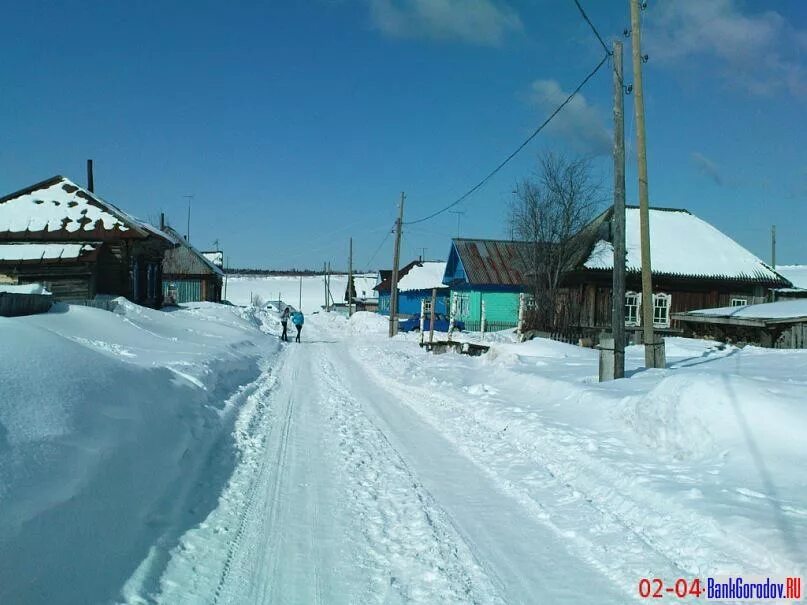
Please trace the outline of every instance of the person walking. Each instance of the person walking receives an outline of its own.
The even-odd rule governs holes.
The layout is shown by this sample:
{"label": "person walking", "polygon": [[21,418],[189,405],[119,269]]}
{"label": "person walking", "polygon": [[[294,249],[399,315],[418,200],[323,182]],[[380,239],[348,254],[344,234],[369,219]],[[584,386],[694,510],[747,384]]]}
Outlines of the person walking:
{"label": "person walking", "polygon": [[290,307],[287,306],[281,313],[280,320],[282,325],[282,329],[281,340],[287,342],[288,340],[287,327],[290,315]]}
{"label": "person walking", "polygon": [[301,331],[303,327],[304,321],[304,316],[301,311],[297,310],[291,314],[291,320],[297,331],[295,341],[299,343],[301,340]]}

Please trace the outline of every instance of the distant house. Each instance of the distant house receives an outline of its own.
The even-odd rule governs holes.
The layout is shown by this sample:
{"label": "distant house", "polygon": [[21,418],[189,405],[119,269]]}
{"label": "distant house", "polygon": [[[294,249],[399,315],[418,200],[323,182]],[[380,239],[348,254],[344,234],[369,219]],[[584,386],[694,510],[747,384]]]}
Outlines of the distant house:
{"label": "distant house", "polygon": [[168,226],[163,226],[162,230],[177,244],[166,252],[163,262],[163,295],[167,301],[178,303],[201,301],[216,302],[221,302],[222,284],[224,273],[222,269],[186,241],[184,237]]}
{"label": "distant house", "polygon": [[[662,331],[676,332],[676,322],[672,314],[698,309],[738,306],[767,302],[771,289],[792,287],[788,280],[746,249],[710,224],[683,209],[650,208],[650,234],[653,289],[653,308],[654,326]],[[565,277],[557,305],[568,312],[570,324],[593,333],[611,328],[611,293],[614,252],[612,242],[613,208],[609,208],[594,220],[576,236],[579,244],[578,255]],[[626,326],[638,331],[642,317],[641,272],[639,208],[629,206],[626,210],[626,294],[624,315]]]}
{"label": "distant house", "polygon": [[213,264],[221,269],[225,268],[224,267],[224,259],[223,252],[219,250],[214,251],[202,251],[201,254],[209,261]]}
{"label": "distant house", "polygon": [[[445,265],[444,261],[425,261],[417,260],[409,263],[399,270],[398,292],[398,315],[405,317],[420,315],[421,300],[427,299],[431,300],[432,288],[438,288],[438,301],[435,311],[441,313],[447,313],[447,301],[448,289],[442,282]],[[375,287],[379,295],[378,312],[389,316],[392,276],[390,271],[389,276]]]}
{"label": "distant house", "polygon": [[779,300],[799,298],[807,298],[807,265],[776,265],[776,271],[792,283],[792,287],[775,289],[773,292],[775,300]]}
{"label": "distant house", "polygon": [[487,330],[500,330],[518,326],[519,295],[527,289],[528,252],[531,244],[523,242],[503,240],[455,238],[452,243],[442,282],[451,288],[450,306],[455,318],[464,321],[467,330],[481,330],[482,305],[484,301]]}
{"label": "distant house", "polygon": [[170,238],[157,229],[137,220],[99,197],[62,176],[55,177],[0,198],[0,283],[15,284],[41,283],[52,293],[55,300],[90,300],[99,295],[123,296],[138,304],[159,307],[162,303],[162,263],[165,252],[174,245]]}
{"label": "distant house", "polygon": [[378,283],[376,274],[358,275],[353,274],[352,291],[351,284],[347,284],[344,297],[345,304],[352,298],[355,310],[369,311],[373,312],[378,309],[378,292],[374,289]]}
{"label": "distant house", "polygon": [[399,281],[399,315],[404,316],[419,316],[421,311],[421,301],[426,301],[425,313],[431,313],[431,302],[433,290],[437,290],[435,313],[447,314],[448,308],[449,288],[441,282],[445,271],[446,261],[424,261],[416,263]]}

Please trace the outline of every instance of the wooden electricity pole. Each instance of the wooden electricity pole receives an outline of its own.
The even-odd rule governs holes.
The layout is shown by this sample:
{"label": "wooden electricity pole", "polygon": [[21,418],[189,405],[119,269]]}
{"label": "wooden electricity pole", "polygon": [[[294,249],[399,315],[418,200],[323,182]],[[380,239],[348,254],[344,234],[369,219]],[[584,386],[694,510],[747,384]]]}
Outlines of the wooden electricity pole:
{"label": "wooden electricity pole", "polygon": [[612,224],[612,242],[614,250],[612,289],[612,333],[614,340],[614,378],[624,378],[625,332],[625,273],[626,269],[625,210],[626,185],[625,180],[624,100],[623,59],[623,49],[622,42],[616,40],[613,45],[614,115],[614,200]]}
{"label": "wooden electricity pole", "polygon": [[397,290],[398,286],[400,251],[400,245],[402,226],[402,222],[405,194],[401,192],[399,207],[399,215],[396,224],[396,236],[395,241],[390,298],[390,314],[389,337],[396,336],[398,327],[397,322],[398,300],[398,294]]}
{"label": "wooden electricity pole", "polygon": [[324,260],[323,265],[323,276],[324,298],[325,298],[324,303],[324,308],[327,313],[329,306],[328,292],[327,275],[327,264]]}
{"label": "wooden electricity pole", "polygon": [[643,337],[645,348],[645,367],[650,368],[659,367],[664,354],[658,350],[656,343],[653,325],[653,297],[651,265],[650,230],[646,145],[643,93],[641,41],[640,28],[640,0],[630,0],[634,105],[635,113],[637,144],[638,188],[640,211],[641,264],[642,290],[641,308],[642,312]]}
{"label": "wooden electricity pole", "polygon": [[348,316],[352,317],[353,301],[354,294],[353,275],[353,265],[352,263],[353,255],[352,236],[349,242],[349,260],[348,283]]}
{"label": "wooden electricity pole", "polygon": [[776,270],[776,226],[772,224],[771,231],[771,264],[773,269]]}

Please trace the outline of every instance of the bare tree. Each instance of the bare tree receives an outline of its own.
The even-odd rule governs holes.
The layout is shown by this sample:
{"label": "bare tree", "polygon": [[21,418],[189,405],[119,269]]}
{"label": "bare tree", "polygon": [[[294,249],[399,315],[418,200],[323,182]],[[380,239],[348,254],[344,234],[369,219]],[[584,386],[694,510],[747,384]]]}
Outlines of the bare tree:
{"label": "bare tree", "polygon": [[528,321],[536,330],[561,331],[568,327],[570,320],[568,305],[560,298],[562,281],[578,251],[578,246],[574,236],[591,221],[604,196],[600,182],[594,178],[591,161],[588,157],[568,157],[551,152],[539,157],[539,166],[534,176],[521,182],[517,187],[509,218],[512,233],[520,240],[528,243],[525,273],[534,304],[528,315]]}

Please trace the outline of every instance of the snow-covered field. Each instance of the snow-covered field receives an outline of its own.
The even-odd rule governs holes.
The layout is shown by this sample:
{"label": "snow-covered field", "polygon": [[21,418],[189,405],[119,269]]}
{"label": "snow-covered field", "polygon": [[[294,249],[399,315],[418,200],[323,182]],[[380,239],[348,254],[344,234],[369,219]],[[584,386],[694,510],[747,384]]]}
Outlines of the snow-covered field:
{"label": "snow-covered field", "polygon": [[[279,295],[284,303],[298,307],[300,302],[300,293],[302,284],[302,311],[307,314],[321,310],[325,303],[325,279],[321,276],[292,277],[288,276],[229,276],[227,282],[227,299],[237,305],[249,305],[251,301],[251,296],[259,296],[262,301],[277,301]],[[347,287],[347,275],[331,275],[330,280],[330,291],[332,302],[344,303],[344,297]]]}
{"label": "snow-covered field", "polygon": [[[804,574],[807,557],[807,351],[723,348],[706,341],[667,339],[668,369],[641,371],[642,349],[628,350],[629,379],[597,384],[597,352],[546,340],[517,344],[508,332],[486,335],[492,349],[480,358],[424,352],[413,333],[386,339],[387,320],[374,314],[313,314],[324,297],[322,279],[304,282],[303,309],[308,311],[302,344],[278,345],[278,321],[266,311],[202,304],[167,314],[124,304],[118,313],[71,307],[35,317],[0,320],[0,602],[39,603],[612,603],[636,602],[641,577],[676,578],[731,574],[777,576]],[[268,300],[300,280],[230,279],[230,300],[248,300],[250,290]]]}

